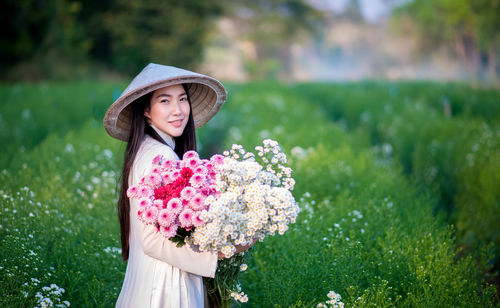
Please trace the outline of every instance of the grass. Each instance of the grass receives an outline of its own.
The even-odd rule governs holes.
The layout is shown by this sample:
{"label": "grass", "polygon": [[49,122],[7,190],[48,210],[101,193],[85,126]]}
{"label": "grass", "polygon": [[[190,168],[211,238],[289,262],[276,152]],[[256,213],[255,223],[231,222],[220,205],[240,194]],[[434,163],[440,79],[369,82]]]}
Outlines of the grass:
{"label": "grass", "polygon": [[[297,94],[297,89],[275,83],[229,84],[229,100],[222,110],[209,124],[198,131],[201,151],[205,157],[238,142],[250,150],[265,138],[277,139],[289,156],[297,183],[294,193],[303,209],[296,224],[283,236],[276,236],[256,245],[248,259],[249,269],[241,275],[243,289],[250,295],[249,307],[315,307],[317,303],[327,301],[326,295],[331,289],[340,294],[346,306],[393,306],[430,307],[495,306],[498,298],[494,287],[489,284],[493,247],[480,244],[474,252],[465,253],[457,247],[456,235],[458,227],[448,225],[446,216],[434,211],[442,200],[427,182],[406,176],[394,142],[392,153],[383,143],[373,144],[374,132],[361,122],[355,125],[325,113],[325,102]],[[60,101],[61,114],[37,106],[36,100],[27,99],[43,85],[3,86],[0,93],[17,93],[17,105],[0,109],[4,124],[13,128],[2,136],[16,145],[2,155],[0,203],[0,268],[1,306],[36,306],[36,293],[53,284],[66,289],[60,298],[78,307],[105,307],[114,305],[123,281],[125,264],[120,260],[118,226],[116,215],[116,190],[123,146],[106,135],[100,121],[104,108],[112,101],[114,84],[98,84],[46,85],[44,102]],[[494,201],[495,194],[477,194],[476,187],[490,187],[495,179],[487,168],[497,168],[490,160],[491,152],[478,151],[472,167],[460,169],[460,177],[477,176],[475,167],[481,165],[484,172],[479,174],[476,181],[457,187],[466,202],[476,202],[476,197]],[[484,122],[493,128],[490,116],[477,107],[467,107],[465,95],[475,95],[474,89],[458,90],[457,97],[462,98],[464,126]],[[33,119],[45,119],[25,128],[13,125],[24,110],[30,110]],[[410,99],[421,90],[421,84],[406,84],[397,88],[398,93]],[[371,87],[361,84],[350,88],[353,97]],[[487,137],[482,148],[492,148],[496,137]],[[407,109],[394,110],[393,117],[403,117]],[[73,95],[80,101],[77,108],[73,108]],[[38,128],[42,131],[37,137],[29,135]],[[473,134],[460,136],[466,142]],[[94,98],[87,93],[96,90]],[[455,137],[452,132],[443,136]]]}

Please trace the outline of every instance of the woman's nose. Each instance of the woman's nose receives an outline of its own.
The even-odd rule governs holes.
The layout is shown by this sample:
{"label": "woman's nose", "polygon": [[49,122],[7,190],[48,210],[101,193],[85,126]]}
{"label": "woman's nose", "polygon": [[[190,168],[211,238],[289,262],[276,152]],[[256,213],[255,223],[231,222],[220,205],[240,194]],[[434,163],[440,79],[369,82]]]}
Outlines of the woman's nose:
{"label": "woman's nose", "polygon": [[175,101],[173,108],[173,113],[176,114],[180,114],[181,112],[180,103],[179,101]]}

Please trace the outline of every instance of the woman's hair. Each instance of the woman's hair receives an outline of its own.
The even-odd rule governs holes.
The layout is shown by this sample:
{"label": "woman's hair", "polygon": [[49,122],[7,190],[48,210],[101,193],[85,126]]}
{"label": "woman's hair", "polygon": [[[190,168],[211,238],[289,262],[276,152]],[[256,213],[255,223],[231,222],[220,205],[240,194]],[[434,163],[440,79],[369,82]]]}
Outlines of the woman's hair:
{"label": "woman's hair", "polygon": [[[121,237],[122,253],[122,257],[124,261],[128,260],[129,254],[130,214],[130,202],[127,196],[129,174],[138,151],[145,135],[149,135],[156,140],[162,143],[167,144],[152,127],[147,123],[143,112],[150,106],[152,91],[134,101],[131,106],[132,110],[132,121],[127,146],[124,155],[123,167],[121,175],[121,187],[117,206]],[[192,150],[196,150],[196,140],[194,120],[192,115],[191,102],[186,84],[182,84],[187,95],[190,106],[190,112],[187,124],[181,136],[174,138],[175,142],[175,152],[181,158],[186,151]]]}

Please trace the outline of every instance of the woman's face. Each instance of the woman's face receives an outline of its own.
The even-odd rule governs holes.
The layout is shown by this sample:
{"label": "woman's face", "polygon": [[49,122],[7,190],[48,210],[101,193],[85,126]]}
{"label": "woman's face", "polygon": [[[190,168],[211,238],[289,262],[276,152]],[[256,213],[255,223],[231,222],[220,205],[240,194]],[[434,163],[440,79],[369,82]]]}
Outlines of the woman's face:
{"label": "woman's face", "polygon": [[158,89],[152,93],[149,107],[145,110],[144,115],[147,119],[148,123],[152,124],[163,132],[173,137],[177,137],[181,136],[188,122],[190,111],[190,104],[183,86],[178,84]]}

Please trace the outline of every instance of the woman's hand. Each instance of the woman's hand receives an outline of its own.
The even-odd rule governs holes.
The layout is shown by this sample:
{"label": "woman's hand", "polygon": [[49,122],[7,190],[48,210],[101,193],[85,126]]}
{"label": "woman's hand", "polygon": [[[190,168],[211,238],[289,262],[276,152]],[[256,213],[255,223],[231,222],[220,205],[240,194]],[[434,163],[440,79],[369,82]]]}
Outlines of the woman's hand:
{"label": "woman's hand", "polygon": [[[245,246],[239,245],[235,245],[236,250],[235,254],[243,252],[247,250],[251,247],[256,243],[257,239],[254,238],[251,244]],[[219,252],[218,253],[218,259],[222,259],[227,257],[223,254],[224,253]]]}

